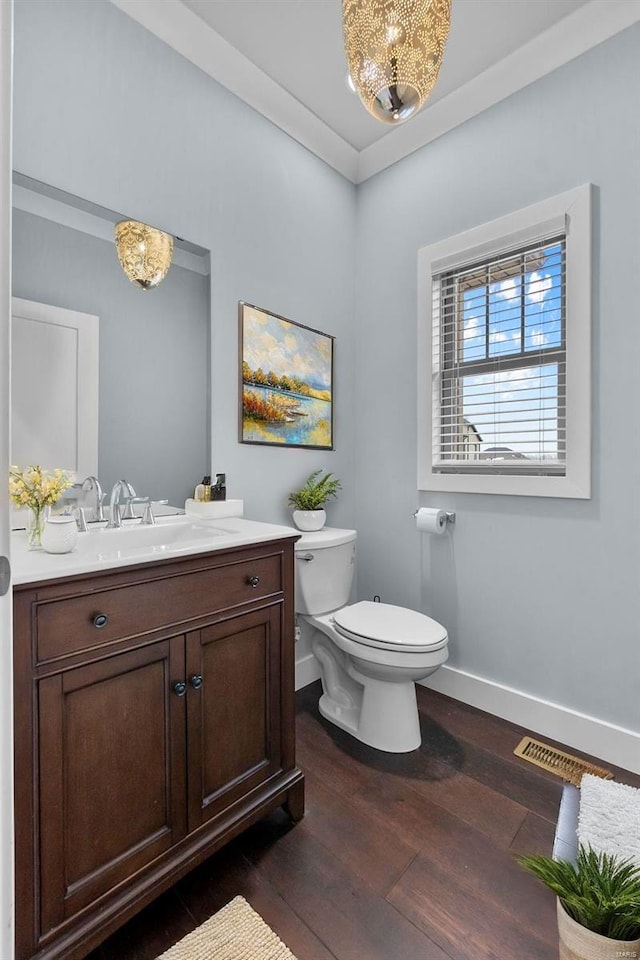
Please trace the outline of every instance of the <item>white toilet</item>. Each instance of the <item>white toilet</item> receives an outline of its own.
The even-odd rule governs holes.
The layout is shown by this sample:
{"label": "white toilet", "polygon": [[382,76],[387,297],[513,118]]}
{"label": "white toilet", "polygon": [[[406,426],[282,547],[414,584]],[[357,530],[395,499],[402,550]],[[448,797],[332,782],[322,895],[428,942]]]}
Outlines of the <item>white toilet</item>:
{"label": "white toilet", "polygon": [[447,660],[448,634],[443,626],[425,615],[403,607],[369,601],[348,605],[354,570],[356,531],[326,528],[316,532],[303,534],[296,544],[296,605],[297,621],[304,635],[308,630],[313,653],[320,664],[323,691],[318,708],[324,717],[366,744],[384,751],[399,753],[415,750],[422,744],[414,682],[426,678]]}

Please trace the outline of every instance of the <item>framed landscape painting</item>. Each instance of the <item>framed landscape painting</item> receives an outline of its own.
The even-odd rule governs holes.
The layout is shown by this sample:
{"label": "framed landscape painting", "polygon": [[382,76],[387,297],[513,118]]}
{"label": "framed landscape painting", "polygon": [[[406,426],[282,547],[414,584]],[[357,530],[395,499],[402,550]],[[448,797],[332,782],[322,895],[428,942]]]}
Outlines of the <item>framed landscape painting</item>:
{"label": "framed landscape painting", "polygon": [[240,373],[240,442],[333,450],[333,337],[279,316],[263,309],[241,301],[239,305]]}

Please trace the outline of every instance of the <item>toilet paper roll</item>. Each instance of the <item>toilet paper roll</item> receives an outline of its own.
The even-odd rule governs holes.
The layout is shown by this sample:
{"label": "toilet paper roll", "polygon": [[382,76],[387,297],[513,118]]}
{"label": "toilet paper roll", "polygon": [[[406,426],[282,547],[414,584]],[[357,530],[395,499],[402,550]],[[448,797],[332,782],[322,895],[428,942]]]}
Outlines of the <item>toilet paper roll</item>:
{"label": "toilet paper roll", "polygon": [[447,527],[447,516],[444,510],[432,508],[420,508],[416,513],[416,527],[419,532],[438,535],[442,535],[445,531]]}

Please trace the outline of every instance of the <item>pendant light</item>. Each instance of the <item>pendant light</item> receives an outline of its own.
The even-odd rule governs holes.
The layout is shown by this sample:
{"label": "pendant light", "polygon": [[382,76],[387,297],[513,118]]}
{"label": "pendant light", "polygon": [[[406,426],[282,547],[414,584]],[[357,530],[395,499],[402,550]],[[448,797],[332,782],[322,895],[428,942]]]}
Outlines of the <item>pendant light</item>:
{"label": "pendant light", "polygon": [[131,281],[142,289],[146,290],[156,288],[166,276],[171,265],[173,252],[173,237],[156,228],[135,220],[122,220],[115,225],[115,240],[118,257],[122,269]]}
{"label": "pendant light", "polygon": [[401,123],[416,113],[424,103],[437,80],[450,27],[451,0],[343,0],[343,22],[345,49],[349,73],[357,92],[365,107],[376,119],[389,124]]}

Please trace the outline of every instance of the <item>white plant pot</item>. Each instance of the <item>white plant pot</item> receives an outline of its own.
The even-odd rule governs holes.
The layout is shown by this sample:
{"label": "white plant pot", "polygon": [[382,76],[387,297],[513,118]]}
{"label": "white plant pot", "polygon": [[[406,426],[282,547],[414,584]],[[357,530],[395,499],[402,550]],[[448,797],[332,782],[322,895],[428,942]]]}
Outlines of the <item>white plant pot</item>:
{"label": "white plant pot", "polygon": [[319,530],[325,525],[326,519],[326,513],[323,508],[318,510],[293,510],[293,520],[298,529],[306,532]]}
{"label": "white plant pot", "polygon": [[558,926],[560,943],[559,960],[624,960],[640,960],[640,939],[629,941],[615,940],[590,931],[575,922],[566,912],[558,899],[557,906]]}
{"label": "white plant pot", "polygon": [[42,535],[42,547],[47,553],[60,554],[71,552],[76,546],[78,539],[78,530],[75,518],[71,516],[58,516],[48,518],[45,523]]}

